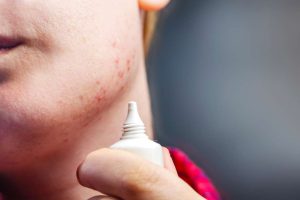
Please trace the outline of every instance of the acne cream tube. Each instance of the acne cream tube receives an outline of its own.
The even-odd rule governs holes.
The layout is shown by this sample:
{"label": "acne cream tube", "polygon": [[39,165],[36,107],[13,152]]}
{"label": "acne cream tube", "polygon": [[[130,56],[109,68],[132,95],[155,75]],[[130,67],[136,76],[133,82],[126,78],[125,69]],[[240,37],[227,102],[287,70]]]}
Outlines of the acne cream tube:
{"label": "acne cream tube", "polygon": [[146,135],[145,126],[140,117],[138,112],[137,103],[132,101],[128,103],[128,114],[123,126],[123,133],[121,139],[110,147],[116,149],[124,150],[132,153],[142,157],[160,166],[163,166],[163,153],[161,145],[149,139],[150,138]]}

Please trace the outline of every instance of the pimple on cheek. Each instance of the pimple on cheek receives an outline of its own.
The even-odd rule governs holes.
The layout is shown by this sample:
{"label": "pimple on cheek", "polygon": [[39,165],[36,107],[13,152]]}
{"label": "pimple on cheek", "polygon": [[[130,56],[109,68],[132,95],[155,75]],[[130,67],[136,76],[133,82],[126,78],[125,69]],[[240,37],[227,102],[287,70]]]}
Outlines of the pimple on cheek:
{"label": "pimple on cheek", "polygon": [[126,66],[127,72],[129,72],[131,68],[131,60],[129,59],[127,59]]}
{"label": "pimple on cheek", "polygon": [[125,87],[126,86],[122,86],[120,90],[120,91],[124,91]]}
{"label": "pimple on cheek", "polygon": [[129,74],[130,69],[131,71],[132,60],[131,58],[127,58],[126,60],[121,63],[123,63],[123,67],[122,68],[118,68],[117,70],[117,74],[119,79],[124,79],[127,74]]}
{"label": "pimple on cheek", "polygon": [[120,62],[119,58],[116,58],[115,61],[115,66],[118,67],[119,67]]}
{"label": "pimple on cheek", "polygon": [[117,42],[115,41],[112,42],[112,47],[115,48],[117,47]]}
{"label": "pimple on cheek", "polygon": [[84,98],[83,99],[83,95],[80,95],[79,98],[82,102]]}
{"label": "pimple on cheek", "polygon": [[105,88],[103,87],[101,87],[97,92],[95,98],[96,101],[99,102],[103,101],[106,97],[106,92],[107,92]]}
{"label": "pimple on cheek", "polygon": [[125,74],[124,71],[120,70],[118,73],[118,75],[119,79],[123,79]]}
{"label": "pimple on cheek", "polygon": [[69,141],[68,137],[67,139],[66,137],[63,141],[63,143],[68,143]]}

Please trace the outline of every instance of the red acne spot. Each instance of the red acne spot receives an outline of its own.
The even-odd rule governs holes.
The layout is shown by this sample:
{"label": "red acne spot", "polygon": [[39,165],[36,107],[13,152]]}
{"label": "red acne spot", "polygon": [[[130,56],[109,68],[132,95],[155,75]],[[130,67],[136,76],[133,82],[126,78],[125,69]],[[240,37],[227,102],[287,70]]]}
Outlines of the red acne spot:
{"label": "red acne spot", "polygon": [[95,99],[99,102],[101,102],[104,98],[104,96],[102,95],[96,95]]}
{"label": "red acne spot", "polygon": [[63,140],[64,143],[68,143],[69,141],[69,139],[67,138]]}
{"label": "red acne spot", "polygon": [[76,114],[72,116],[72,120],[77,120],[81,118],[82,116],[82,114],[78,113],[80,114]]}
{"label": "red acne spot", "polygon": [[130,71],[132,60],[131,59],[127,59],[126,64],[127,73],[129,71]]}
{"label": "red acne spot", "polygon": [[123,71],[119,71],[118,73],[118,77],[121,79],[124,78],[125,73]]}
{"label": "red acne spot", "polygon": [[83,123],[83,127],[87,127],[90,123],[90,121],[86,122],[84,125]]}
{"label": "red acne spot", "polygon": [[116,48],[117,44],[115,41],[112,43],[113,48]]}
{"label": "red acne spot", "polygon": [[116,59],[115,60],[115,64],[117,68],[120,62],[119,58],[118,58]]}
{"label": "red acne spot", "polygon": [[98,81],[97,79],[96,84],[99,85],[100,83],[99,79]]}
{"label": "red acne spot", "polygon": [[104,100],[105,98],[106,92],[107,91],[103,88],[102,87],[95,97],[95,100],[98,102],[100,102]]}
{"label": "red acne spot", "polygon": [[80,95],[79,98],[82,102],[83,99],[83,95]]}
{"label": "red acne spot", "polygon": [[131,60],[129,59],[128,58],[126,63],[127,69],[127,71],[130,71],[131,64]]}

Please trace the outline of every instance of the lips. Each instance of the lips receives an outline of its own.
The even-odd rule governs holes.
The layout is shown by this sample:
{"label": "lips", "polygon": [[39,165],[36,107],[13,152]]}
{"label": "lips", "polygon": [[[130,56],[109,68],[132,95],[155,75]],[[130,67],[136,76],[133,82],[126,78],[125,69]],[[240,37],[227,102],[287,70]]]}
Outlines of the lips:
{"label": "lips", "polygon": [[13,37],[1,36],[0,34],[0,53],[7,52],[16,48],[22,44],[22,41],[20,39]]}

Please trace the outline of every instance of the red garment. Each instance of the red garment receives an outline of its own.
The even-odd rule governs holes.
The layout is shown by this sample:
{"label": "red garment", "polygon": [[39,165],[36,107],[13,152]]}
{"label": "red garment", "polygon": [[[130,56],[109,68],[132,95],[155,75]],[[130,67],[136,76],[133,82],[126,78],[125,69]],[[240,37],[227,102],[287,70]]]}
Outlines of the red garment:
{"label": "red garment", "polygon": [[179,177],[181,178],[186,182],[197,192],[202,196],[208,200],[221,200],[220,196],[218,192],[213,184],[210,180],[205,174],[203,170],[201,169],[194,163],[189,159],[187,155],[178,149],[174,148],[168,148],[170,152],[173,161],[177,170]]}

